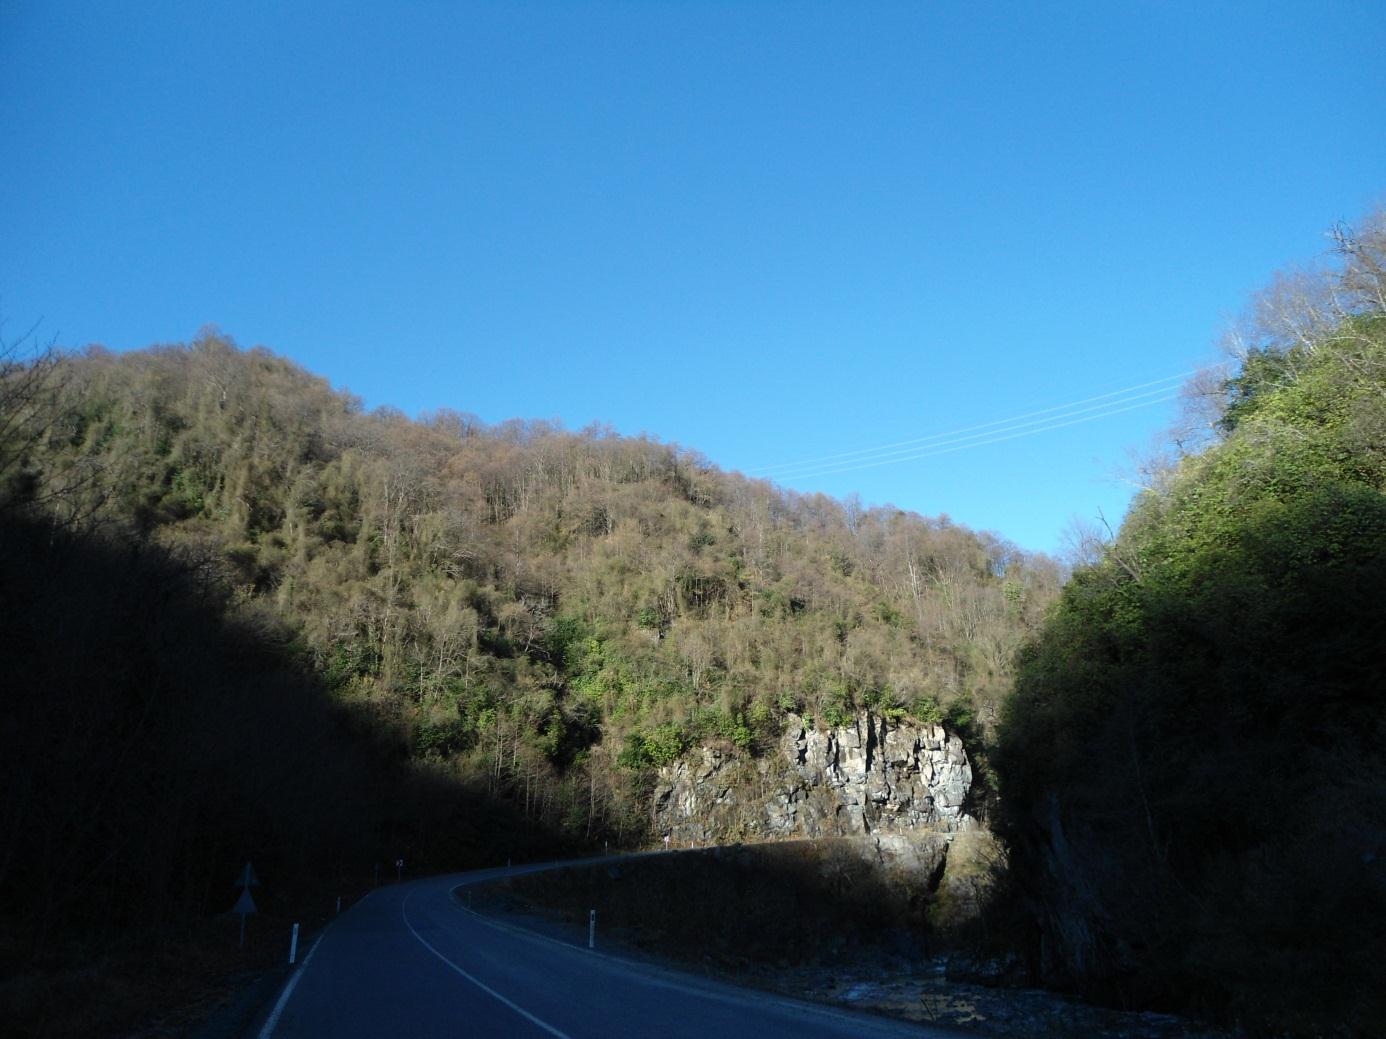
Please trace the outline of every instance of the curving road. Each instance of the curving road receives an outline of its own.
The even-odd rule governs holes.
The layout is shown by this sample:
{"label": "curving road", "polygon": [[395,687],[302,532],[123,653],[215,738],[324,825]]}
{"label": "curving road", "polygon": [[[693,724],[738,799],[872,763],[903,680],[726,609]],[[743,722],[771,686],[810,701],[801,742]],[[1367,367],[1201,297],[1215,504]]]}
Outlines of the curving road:
{"label": "curving road", "polygon": [[516,867],[431,878],[377,889],[327,927],[253,1032],[260,1039],[304,1039],[322,1037],[535,1037],[688,1037],[720,1039],[752,1034],[757,1039],[828,1037],[944,1037],[958,1034],[793,1000],[614,957],[515,928],[469,912],[452,893],[461,886],[550,867]]}

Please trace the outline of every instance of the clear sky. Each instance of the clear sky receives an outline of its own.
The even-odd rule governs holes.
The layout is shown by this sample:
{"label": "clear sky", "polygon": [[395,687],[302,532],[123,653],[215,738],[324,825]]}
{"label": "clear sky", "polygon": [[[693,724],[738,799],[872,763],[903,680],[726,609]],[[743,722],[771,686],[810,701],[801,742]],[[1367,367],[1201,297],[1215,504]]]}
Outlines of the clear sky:
{"label": "clear sky", "polygon": [[[445,405],[486,418],[558,418],[574,430],[596,420],[698,449],[723,468],[747,470],[831,456],[832,464],[780,472],[782,484],[937,514],[1049,551],[1071,517],[1120,516],[1131,492],[1114,474],[1172,420],[1160,381],[1213,360],[1220,330],[1275,269],[1322,254],[1326,227],[1386,201],[1386,3],[1074,4],[551,3],[503,4],[112,3],[0,0],[0,308],[8,338],[34,323],[65,347],[100,342],[119,350],[188,339],[212,323],[245,346],[264,344],[366,399],[414,414]],[[844,454],[956,432],[894,456]],[[1084,412],[1046,409],[1111,393]],[[1034,412],[1031,426],[985,425]]]}

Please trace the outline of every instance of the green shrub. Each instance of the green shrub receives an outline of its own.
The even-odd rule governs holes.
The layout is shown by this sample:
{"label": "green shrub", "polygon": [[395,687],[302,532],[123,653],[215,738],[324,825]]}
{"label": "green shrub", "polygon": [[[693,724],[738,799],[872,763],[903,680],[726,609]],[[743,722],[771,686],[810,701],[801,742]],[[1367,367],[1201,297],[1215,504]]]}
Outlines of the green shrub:
{"label": "green shrub", "polygon": [[939,724],[945,720],[945,711],[935,697],[923,695],[916,698],[910,705],[909,712],[919,722],[925,724]]}

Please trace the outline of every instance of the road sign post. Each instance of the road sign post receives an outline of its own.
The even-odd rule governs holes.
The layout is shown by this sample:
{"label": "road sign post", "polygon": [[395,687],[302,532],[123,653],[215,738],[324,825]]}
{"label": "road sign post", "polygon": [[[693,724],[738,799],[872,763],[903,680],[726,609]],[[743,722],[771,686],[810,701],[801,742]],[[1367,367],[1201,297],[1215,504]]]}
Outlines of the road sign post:
{"label": "road sign post", "polygon": [[258,911],[248,887],[243,889],[233,911],[240,915],[240,938],[239,947],[243,949],[244,945],[246,925],[246,917]]}
{"label": "road sign post", "polygon": [[244,945],[247,916],[258,911],[249,889],[253,886],[258,886],[259,882],[251,864],[248,860],[237,881],[237,885],[242,889],[240,897],[232,911],[240,915],[240,934],[239,947],[243,949]]}
{"label": "road sign post", "polygon": [[595,943],[596,909],[589,910],[589,949],[594,949]]}

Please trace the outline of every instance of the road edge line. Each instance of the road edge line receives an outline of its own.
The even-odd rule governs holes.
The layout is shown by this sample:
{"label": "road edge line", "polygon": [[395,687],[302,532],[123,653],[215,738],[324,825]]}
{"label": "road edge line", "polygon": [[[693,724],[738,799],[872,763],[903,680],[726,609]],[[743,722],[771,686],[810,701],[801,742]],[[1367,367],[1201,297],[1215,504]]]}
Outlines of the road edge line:
{"label": "road edge line", "polygon": [[286,985],[264,1025],[258,1034],[257,1039],[271,1039],[275,1028],[283,1011],[297,984],[326,934],[325,929],[323,933],[319,934],[313,945]]}
{"label": "road edge line", "polygon": [[[571,1039],[568,1035],[534,1015],[487,985],[456,964],[438,950],[415,930],[407,915],[407,904],[410,896],[406,896],[401,905],[401,918],[412,935],[430,952],[457,973],[472,984],[533,1024],[559,1039]],[[269,1039],[266,1035],[260,1039]]]}

